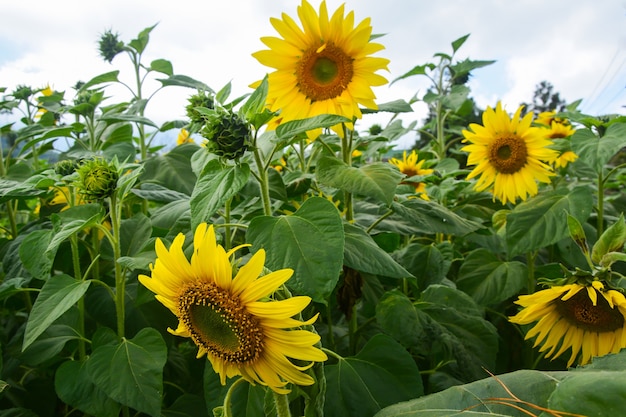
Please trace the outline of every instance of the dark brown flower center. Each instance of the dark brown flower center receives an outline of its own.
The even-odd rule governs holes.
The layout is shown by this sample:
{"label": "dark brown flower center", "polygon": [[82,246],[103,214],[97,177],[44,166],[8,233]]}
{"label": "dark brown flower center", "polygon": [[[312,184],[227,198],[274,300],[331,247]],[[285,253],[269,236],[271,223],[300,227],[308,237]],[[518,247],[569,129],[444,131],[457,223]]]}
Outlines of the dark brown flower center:
{"label": "dark brown flower center", "polygon": [[258,358],[264,347],[264,335],[257,319],[241,305],[239,299],[228,292],[212,283],[200,282],[186,286],[179,298],[179,318],[185,323],[195,343],[214,355],[226,361],[237,363],[249,362]]}
{"label": "dark brown flower center", "polygon": [[599,293],[595,307],[584,288],[572,297],[565,301],[556,300],[556,308],[560,315],[573,325],[584,330],[592,332],[612,332],[624,326],[624,318],[619,309],[611,307],[604,297]]}
{"label": "dark brown flower center", "polygon": [[489,146],[488,151],[488,156],[490,164],[495,167],[499,173],[508,174],[512,174],[519,171],[527,162],[528,152],[524,140],[514,135],[496,138]]}
{"label": "dark brown flower center", "polygon": [[302,57],[299,62],[296,69],[296,75],[299,90],[308,98],[313,102],[318,101],[335,98],[341,95],[351,81],[353,76],[353,60],[340,48],[331,43],[327,43],[319,47],[313,47],[307,50]]}

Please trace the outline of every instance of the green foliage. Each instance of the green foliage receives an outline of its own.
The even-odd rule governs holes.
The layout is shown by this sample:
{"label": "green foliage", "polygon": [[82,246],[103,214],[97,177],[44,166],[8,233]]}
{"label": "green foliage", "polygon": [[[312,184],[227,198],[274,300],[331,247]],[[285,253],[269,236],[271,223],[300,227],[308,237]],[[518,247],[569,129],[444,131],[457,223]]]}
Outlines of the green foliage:
{"label": "green foliage", "polygon": [[[0,86],[0,109],[11,121],[0,129],[0,416],[120,415],[285,417],[285,403],[293,416],[362,416],[525,415],[558,410],[585,415],[617,415],[623,408],[624,352],[593,359],[592,365],[567,370],[562,357],[548,363],[524,337],[527,326],[518,327],[507,320],[519,310],[515,297],[549,286],[577,283],[626,292],[624,200],[626,117],[579,114],[574,103],[556,117],[569,120],[577,132],[555,142],[555,150],[576,152],[578,160],[554,169],[550,184],[538,184],[537,194],[503,205],[494,201],[490,188],[478,193],[459,145],[463,130],[481,118],[468,84],[470,74],[494,62],[460,56],[469,34],[452,41],[450,53],[434,53],[432,62],[420,63],[393,81],[420,75],[432,84],[420,97],[387,101],[361,113],[389,117],[389,123],[363,128],[363,120],[327,113],[280,124],[280,112],[268,110],[272,76],[261,78],[250,93],[234,98],[231,81],[215,91],[204,82],[175,72],[173,63],[161,57],[145,62],[154,25],[127,42],[108,30],[97,44],[104,59],[112,63],[128,57],[137,86],[129,87],[119,69],[77,83],[74,94],[20,85],[11,91]],[[328,360],[311,364],[292,359],[314,382],[310,387],[289,383],[287,396],[276,395],[266,385],[246,381],[231,367],[227,376],[217,374],[192,339],[169,334],[178,327],[178,288],[162,287],[174,295],[167,306],[141,283],[158,265],[179,279],[197,279],[199,267],[189,268],[179,259],[165,259],[162,248],[180,244],[187,259],[211,263],[194,252],[194,229],[204,222],[213,225],[219,243],[230,256],[233,275],[259,250],[267,252],[262,276],[280,269],[293,269],[292,277],[266,299],[298,298],[307,307],[292,319],[312,321],[301,328],[317,335]],[[166,86],[190,92],[182,118],[156,122],[149,113],[149,101]],[[395,148],[398,138],[417,133],[416,156],[422,166],[397,167],[387,161],[403,154]],[[428,119],[403,123],[418,100],[428,106]],[[185,129],[187,144],[156,143],[175,129]],[[124,84],[131,94],[129,101],[116,102],[109,89]],[[300,350],[296,342],[279,352],[298,357]],[[262,339],[261,354],[282,341]],[[202,134],[209,142],[193,143]],[[620,339],[609,335],[600,344]]]}

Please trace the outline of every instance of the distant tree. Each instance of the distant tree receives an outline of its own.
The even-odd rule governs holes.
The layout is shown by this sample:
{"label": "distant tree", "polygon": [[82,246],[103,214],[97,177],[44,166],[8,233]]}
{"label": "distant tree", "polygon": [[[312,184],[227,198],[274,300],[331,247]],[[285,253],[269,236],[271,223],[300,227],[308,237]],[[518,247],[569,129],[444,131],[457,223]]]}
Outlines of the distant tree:
{"label": "distant tree", "polygon": [[532,103],[521,103],[525,106],[522,112],[524,114],[532,112],[536,115],[542,112],[553,110],[559,112],[565,110],[566,102],[560,96],[558,92],[554,91],[554,86],[550,83],[546,81],[541,81],[535,88]]}

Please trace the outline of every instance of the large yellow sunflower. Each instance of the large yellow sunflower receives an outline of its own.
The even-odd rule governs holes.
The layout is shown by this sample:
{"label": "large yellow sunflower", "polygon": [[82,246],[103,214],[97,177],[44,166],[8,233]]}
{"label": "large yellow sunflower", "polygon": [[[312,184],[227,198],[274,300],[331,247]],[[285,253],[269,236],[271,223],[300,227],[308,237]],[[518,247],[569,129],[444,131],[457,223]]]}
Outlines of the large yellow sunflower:
{"label": "large yellow sunflower", "polygon": [[[358,105],[377,110],[372,86],[384,85],[388,81],[375,71],[387,69],[388,59],[369,56],[385,48],[381,44],[370,42],[372,30],[368,17],[355,26],[354,11],[344,16],[344,5],[340,6],[329,19],[325,0],[320,4],[319,14],[306,0],[297,8],[302,28],[288,14],[282,13],[282,19],[272,18],[271,23],[281,37],[264,37],[260,40],[271,49],[252,54],[261,64],[276,69],[268,75],[269,88],[267,102],[271,111],[280,111],[279,117],[274,124],[326,114],[341,115],[351,119],[363,117]],[[334,129],[340,134],[340,129]]]}
{"label": "large yellow sunflower", "polygon": [[168,250],[158,238],[155,245],[157,256],[154,266],[151,265],[152,277],[139,275],[140,282],[156,294],[156,298],[179,318],[178,328],[167,330],[174,335],[191,338],[199,348],[198,357],[206,355],[224,385],[226,378],[240,375],[251,383],[260,383],[279,393],[289,393],[286,384],[312,385],[315,381],[303,371],[312,366],[312,362],[306,366],[297,366],[287,358],[305,361],[324,361],[328,358],[319,348],[312,346],[320,340],[319,336],[309,331],[293,328],[313,323],[318,315],[304,322],[291,318],[301,312],[311,301],[310,297],[300,296],[278,301],[270,301],[267,297],[290,278],[293,273],[292,269],[284,269],[259,277],[263,270],[265,258],[264,250],[258,250],[233,278],[232,268],[229,258],[240,246],[227,252],[217,243],[213,227],[203,223],[197,227],[194,237],[194,251],[189,263],[183,252],[184,235],[179,233]]}
{"label": "large yellow sunflower", "polygon": [[[548,138],[553,139],[563,139],[568,138],[573,135],[576,131],[566,119],[558,118],[555,111],[541,112],[537,117],[535,123],[543,128]],[[558,154],[555,159],[547,161],[558,168],[565,168],[568,163],[575,161],[579,156],[569,149]]]}
{"label": "large yellow sunflower", "polygon": [[526,335],[526,340],[536,336],[534,348],[542,343],[541,352],[551,349],[544,356],[556,358],[571,347],[571,355],[567,365],[571,367],[580,352],[579,364],[587,364],[592,357],[615,353],[626,347],[626,299],[621,292],[614,290],[606,290],[600,281],[595,281],[589,286],[576,283],[562,286],[556,286],[528,295],[520,296],[516,303],[525,308],[509,319],[512,323],[523,324],[537,323]]}
{"label": "large yellow sunflower", "polygon": [[[415,150],[412,150],[409,156],[404,150],[402,160],[395,158],[390,158],[389,163],[396,166],[409,179],[414,176],[423,175],[428,175],[433,173],[433,169],[422,169],[425,160],[418,161],[418,156]],[[430,200],[426,193],[426,186],[424,182],[406,181],[408,182],[403,182],[414,186],[416,193],[420,194],[420,197],[425,200]]]}
{"label": "large yellow sunflower", "polygon": [[468,179],[479,176],[475,186],[476,191],[490,190],[493,194],[493,200],[498,199],[504,204],[510,201],[514,204],[518,196],[525,201],[528,196],[536,195],[538,191],[537,181],[549,183],[552,170],[544,161],[554,160],[559,153],[547,147],[552,144],[539,127],[531,127],[533,114],[529,113],[521,118],[521,105],[512,118],[503,110],[499,101],[495,110],[489,107],[482,114],[483,125],[471,123],[470,130],[463,130],[464,142],[471,143],[460,149],[469,153],[467,165],[477,165],[468,176]]}

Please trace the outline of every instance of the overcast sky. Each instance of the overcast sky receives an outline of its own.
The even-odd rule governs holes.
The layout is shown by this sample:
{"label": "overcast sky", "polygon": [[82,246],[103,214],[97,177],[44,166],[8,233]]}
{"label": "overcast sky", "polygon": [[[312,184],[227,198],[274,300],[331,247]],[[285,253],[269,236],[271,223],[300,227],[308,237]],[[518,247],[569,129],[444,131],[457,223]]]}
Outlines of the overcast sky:
{"label": "overcast sky", "polygon": [[[522,102],[530,102],[536,85],[543,80],[549,81],[567,102],[583,99],[581,110],[589,114],[626,113],[626,0],[472,0],[421,1],[417,0],[345,0],[346,10],[354,10],[357,22],[371,16],[374,33],[386,35],[377,40],[387,48],[375,55],[390,58],[389,73],[383,74],[391,81],[417,65],[435,61],[434,52],[451,52],[450,42],[468,33],[470,37],[458,53],[458,59],[496,60],[496,64],[474,71],[470,85],[479,107],[494,106],[499,99],[511,113]],[[266,47],[259,41],[261,36],[277,36],[268,19],[284,12],[295,18],[299,0],[235,0],[231,1],[195,0],[162,1],[158,0],[55,1],[31,0],[27,2],[0,0],[0,86],[11,90],[19,83],[41,88],[49,83],[55,90],[67,91],[66,98],[74,97],[72,87],[79,80],[85,81],[99,74],[117,69],[121,70],[120,78],[130,80],[131,73],[126,55],[118,55],[110,65],[98,57],[97,42],[104,30],[113,29],[127,43],[145,28],[158,22],[144,56],[145,64],[157,58],[169,59],[173,64],[175,73],[187,75],[204,82],[216,90],[231,80],[234,96],[250,92],[249,84],[263,77],[269,69],[259,64],[250,54]],[[170,87],[159,92],[147,108],[147,115],[157,122],[183,118],[186,99],[193,90]],[[401,99],[409,100],[415,93],[421,98],[429,84],[425,78],[417,76],[374,89],[379,102]],[[423,104],[414,104],[414,113],[403,115],[402,120],[421,122],[425,114]],[[360,126],[364,130],[373,122],[384,122],[388,116],[364,120]],[[123,90],[108,90],[120,100],[128,99]],[[343,2],[327,0],[328,9],[331,13]],[[408,147],[413,143],[410,139],[397,147]],[[310,0],[317,9],[320,0]]]}

